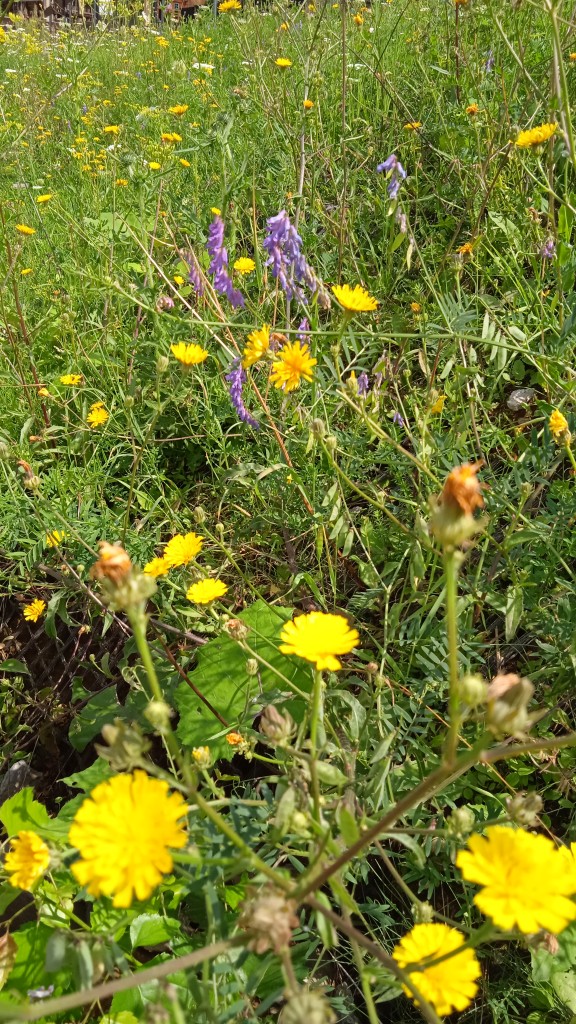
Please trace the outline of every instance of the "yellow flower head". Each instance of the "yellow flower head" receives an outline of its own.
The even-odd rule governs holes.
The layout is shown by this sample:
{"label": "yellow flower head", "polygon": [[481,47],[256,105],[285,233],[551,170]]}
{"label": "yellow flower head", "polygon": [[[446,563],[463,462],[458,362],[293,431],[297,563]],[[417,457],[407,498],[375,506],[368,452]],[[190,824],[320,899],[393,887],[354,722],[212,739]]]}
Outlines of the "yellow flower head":
{"label": "yellow flower head", "polygon": [[491,826],[486,829],[486,836],[474,835],[468,840],[468,849],[458,852],[456,863],[464,879],[483,886],[474,898],[474,902],[483,914],[491,918],[496,926],[506,931],[517,928],[525,934],[532,934],[544,929],[557,934],[576,918],[576,905],[569,897],[576,893],[576,863],[572,861],[547,837],[504,826]]}
{"label": "yellow flower head", "polygon": [[173,277],[174,282],[180,287],[185,284],[185,279],[179,274],[175,274]]}
{"label": "yellow flower head", "polygon": [[570,51],[569,56],[570,61],[576,61],[576,52],[571,52]]}
{"label": "yellow flower head", "polygon": [[54,531],[47,533],[45,537],[45,543],[47,547],[52,548],[57,548],[67,536],[66,531],[55,530]]}
{"label": "yellow flower head", "polygon": [[438,414],[442,412],[446,399],[446,395],[440,395],[433,404],[430,409],[430,414]]}
{"label": "yellow flower head", "polygon": [[522,148],[534,147],[545,142],[554,135],[558,127],[557,123],[546,123],[536,127],[520,132],[515,142],[516,146]]}
{"label": "yellow flower head", "polygon": [[459,255],[464,256],[470,256],[473,252],[473,242],[466,242],[457,249],[456,251]]}
{"label": "yellow flower head", "polygon": [[248,342],[243,352],[242,366],[245,370],[263,357],[269,349],[270,341],[270,330],[269,325],[264,324],[261,329],[257,329],[248,335]]}
{"label": "yellow flower head", "polygon": [[171,351],[175,358],[181,363],[186,366],[192,366],[197,365],[205,361],[208,357],[209,353],[197,344],[186,344],[184,341],[170,346]]}
{"label": "yellow flower head", "polygon": [[414,122],[409,122],[404,125],[404,130],[416,131],[422,127],[422,122],[416,121],[412,121]]}
{"label": "yellow flower head", "polygon": [[303,106],[305,110],[311,110],[314,106],[314,102],[307,98],[303,102]]}
{"label": "yellow flower head", "polygon": [[215,216],[221,216],[222,211],[221,210],[221,209],[216,207],[212,207],[210,212]]}
{"label": "yellow flower head", "polygon": [[223,0],[218,6],[218,11],[221,13],[225,13],[233,11],[242,10],[242,4],[237,0]]}
{"label": "yellow flower head", "polygon": [[230,746],[234,747],[242,745],[245,741],[241,734],[236,731],[232,731],[226,735],[225,739]]}
{"label": "yellow flower head", "polygon": [[148,164],[149,169],[154,170],[152,171],[160,170],[161,168],[161,164],[155,161],[150,161]]}
{"label": "yellow flower head", "polygon": [[411,311],[417,314],[421,313],[422,309],[421,304],[415,301],[410,304]]}
{"label": "yellow flower head", "polygon": [[[466,949],[459,951],[464,944],[464,938],[457,930],[443,923],[429,923],[416,925],[396,946],[392,955],[402,969],[412,965],[420,965],[409,971],[409,977],[424,999],[429,1002],[440,1016],[451,1014],[454,1010],[461,1011],[470,1005],[478,990],[477,982],[481,975],[481,969],[473,949]],[[433,961],[453,953],[450,957],[432,966],[426,967],[426,961]],[[405,993],[414,1000],[413,994],[407,986],[403,986]]]}
{"label": "yellow flower head", "polygon": [[284,69],[288,68],[292,66],[292,62],[290,59],[281,57],[275,60],[275,64],[280,68]]}
{"label": "yellow flower head", "polygon": [[563,440],[569,432],[568,429],[568,422],[562,413],[556,408],[552,413],[549,420],[549,429],[555,441]]}
{"label": "yellow flower head", "polygon": [[36,198],[36,202],[39,204],[43,204],[50,201],[53,198],[53,194],[43,194],[45,195],[41,195]]}
{"label": "yellow flower head", "polygon": [[118,135],[120,131],[120,126],[116,125],[109,125],[104,127],[103,132],[109,134]]}
{"label": "yellow flower head", "polygon": [[252,273],[255,269],[256,264],[253,259],[246,257],[241,257],[235,261],[233,265],[234,269],[239,273],[244,275]]}
{"label": "yellow flower head", "polygon": [[34,885],[42,876],[49,866],[50,860],[50,853],[48,847],[38,835],[31,831],[21,831],[10,841],[10,849],[5,858],[4,863],[5,870],[8,874],[10,883],[13,887],[28,891],[31,891]]}
{"label": "yellow flower head", "polygon": [[115,186],[123,187],[128,185],[128,179],[122,178],[117,178],[115,182]]}
{"label": "yellow flower head", "polygon": [[36,229],[24,224],[17,224],[15,227],[18,232],[24,235],[30,236],[36,233]]}
{"label": "yellow flower head", "polygon": [[155,557],[144,566],[143,573],[149,575],[155,578],[166,575],[169,571],[170,565],[164,557]]}
{"label": "yellow flower head", "polygon": [[209,604],[215,600],[225,595],[229,587],[220,580],[214,580],[209,578],[205,578],[191,585],[187,591],[186,596],[189,601],[202,605]]}
{"label": "yellow flower head", "polygon": [[209,746],[200,746],[202,747],[193,748],[192,753],[192,757],[197,766],[203,770],[211,766],[211,756]]}
{"label": "yellow flower head", "polygon": [[375,311],[379,302],[358,284],[353,289],[349,285],[345,284],[341,286],[333,286],[332,291],[339,303],[347,310],[353,313]]}
{"label": "yellow flower head", "polygon": [[203,538],[197,535],[193,531],[184,535],[175,535],[165,546],[163,554],[163,558],[170,568],[186,565],[196,557],[201,551],[203,544]]}
{"label": "yellow flower head", "polygon": [[163,37],[160,37],[156,39],[156,45],[162,48],[167,48],[169,45],[169,41]]}
{"label": "yellow flower head", "polygon": [[290,392],[298,387],[302,378],[308,382],[312,382],[313,368],[317,363],[316,358],[311,358],[309,346],[298,341],[294,341],[284,345],[273,364],[270,379],[276,388],[281,388],[286,392]]}
{"label": "yellow flower head", "polygon": [[188,808],[179,792],[170,794],[167,782],[151,778],[143,771],[137,770],[130,774],[120,774],[98,785],[77,811],[69,833],[70,844],[80,852],[80,859],[70,867],[73,874],[92,896],[111,896],[115,907],[130,907],[134,898],[145,901],[162,880],[162,876],[171,871],[174,863],[169,849],[181,849],[187,842],[184,819]]}
{"label": "yellow flower head", "polygon": [[32,273],[33,272],[32,268],[23,268],[20,272],[21,276],[26,276]]}
{"label": "yellow flower head", "polygon": [[168,108],[168,112],[176,116],[181,116],[185,114],[189,108],[189,104],[178,104]]}
{"label": "yellow flower head", "polygon": [[66,386],[77,386],[81,384],[83,379],[81,374],[65,374],[59,378],[60,382],[61,383]]}
{"label": "yellow flower head", "polygon": [[183,167],[188,168],[191,166],[190,162],[184,158],[179,158],[179,162]]}
{"label": "yellow flower head", "polygon": [[105,424],[109,418],[109,412],[104,408],[104,403],[100,401],[93,404],[90,408],[86,421],[91,429],[95,429]]}
{"label": "yellow flower head", "polygon": [[168,144],[172,144],[182,141],[182,136],[175,132],[163,132],[161,135],[161,142]]}
{"label": "yellow flower head", "polygon": [[359,641],[359,635],[356,629],[351,628],[347,619],[340,615],[317,612],[296,616],[293,620],[286,623],[282,630],[280,651],[285,654],[293,654],[313,663],[318,670],[327,669],[333,671],[341,668],[341,663],[336,656],[347,654],[355,648]]}
{"label": "yellow flower head", "polygon": [[471,116],[473,116],[479,113],[479,105],[476,103],[471,103],[466,108],[466,113]]}
{"label": "yellow flower head", "polygon": [[46,602],[40,599],[34,599],[32,602],[24,606],[23,611],[24,619],[31,622],[37,622],[43,614],[46,608]]}

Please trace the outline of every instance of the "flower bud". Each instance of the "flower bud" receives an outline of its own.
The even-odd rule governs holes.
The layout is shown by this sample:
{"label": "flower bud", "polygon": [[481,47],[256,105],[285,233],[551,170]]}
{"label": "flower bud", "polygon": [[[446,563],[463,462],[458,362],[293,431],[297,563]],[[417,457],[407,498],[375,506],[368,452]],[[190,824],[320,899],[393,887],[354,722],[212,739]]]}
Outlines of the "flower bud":
{"label": "flower bud", "polygon": [[294,734],[296,729],[294,721],[287,711],[283,716],[274,705],[269,705],[264,708],[262,713],[259,725],[259,730],[267,739],[270,745],[275,746],[285,746]]}
{"label": "flower bud", "polygon": [[228,620],[223,627],[226,631],[234,640],[241,641],[245,640],[248,636],[250,632],[250,627],[237,618]]}
{"label": "flower bud", "polygon": [[282,893],[269,886],[261,890],[243,903],[238,922],[239,927],[251,935],[246,947],[259,954],[272,949],[278,953],[289,946],[292,938],[292,931],[300,924],[295,912],[296,904]]}
{"label": "flower bud", "polygon": [[518,793],[506,800],[506,808],[511,821],[523,827],[528,827],[534,825],[543,807],[543,802],[539,794],[533,792],[528,794]]}
{"label": "flower bud", "polygon": [[431,904],[427,902],[420,902],[412,906],[412,913],[416,924],[428,924],[433,922],[434,914],[434,910]]}
{"label": "flower bud", "polygon": [[316,1024],[334,1024],[337,1018],[328,1001],[321,992],[302,989],[289,997],[278,1018],[278,1024]]}
{"label": "flower bud", "polygon": [[473,811],[468,806],[463,806],[454,809],[446,821],[446,827],[449,834],[453,837],[459,839],[464,839],[473,831],[476,819]]}
{"label": "flower bud", "polygon": [[482,486],[477,479],[476,475],[482,464],[481,460],[473,464],[468,463],[455,467],[449,474],[439,498],[435,501],[430,521],[430,530],[443,547],[452,547],[460,545],[484,529],[485,521],[475,519],[473,514],[475,509],[483,507]]}
{"label": "flower bud", "polygon": [[257,660],[253,658],[248,658],[245,666],[247,675],[251,677],[257,676],[259,670],[259,666]]}
{"label": "flower bud", "polygon": [[324,438],[326,434],[327,430],[326,426],[323,420],[316,418],[312,422],[310,426],[311,431],[313,435],[316,440],[320,440]]}
{"label": "flower bud", "polygon": [[158,375],[162,375],[168,370],[169,364],[169,359],[166,355],[162,354],[157,357],[156,366],[156,370]]}
{"label": "flower bud", "polygon": [[160,735],[164,735],[169,731],[170,723],[170,719],[173,715],[173,711],[167,703],[161,700],[151,700],[144,711],[144,716],[153,727]]}
{"label": "flower bud", "polygon": [[101,734],[107,746],[95,744],[95,748],[99,756],[108,762],[115,771],[131,771],[136,767],[142,766],[146,752],[150,749],[151,743],[142,733],[139,727],[135,724],[127,724],[121,719],[115,719],[114,724],[107,723],[102,727]]}
{"label": "flower bud", "polygon": [[527,710],[528,705],[533,696],[534,688],[530,681],[515,674],[498,674],[490,684],[487,691],[487,726],[496,735],[510,735],[517,736],[525,734],[530,725],[530,717]]}
{"label": "flower bud", "polygon": [[327,435],[324,441],[325,445],[328,450],[332,452],[336,450],[338,444],[337,439],[334,435]]}
{"label": "flower bud", "polygon": [[130,410],[134,407],[135,403],[135,399],[133,395],[130,394],[125,396],[124,403],[125,408]]}
{"label": "flower bud", "polygon": [[198,525],[202,525],[206,522],[207,516],[205,511],[202,506],[196,506],[193,511],[193,516],[194,522]]}
{"label": "flower bud", "polygon": [[132,571],[132,565],[129,555],[121,545],[117,543],[112,545],[105,541],[99,541],[100,556],[96,563],[92,566],[90,574],[93,579],[101,580],[105,579],[117,586],[126,580]]}
{"label": "flower bud", "polygon": [[479,674],[466,674],[459,680],[458,689],[461,702],[471,708],[474,708],[485,702],[488,688],[486,681]]}
{"label": "flower bud", "polygon": [[211,763],[211,755],[208,745],[192,749],[192,757],[196,765],[200,769],[206,769],[210,767]]}
{"label": "flower bud", "polygon": [[0,441],[0,460],[4,461],[7,459],[10,453],[10,449],[8,445],[5,441]]}

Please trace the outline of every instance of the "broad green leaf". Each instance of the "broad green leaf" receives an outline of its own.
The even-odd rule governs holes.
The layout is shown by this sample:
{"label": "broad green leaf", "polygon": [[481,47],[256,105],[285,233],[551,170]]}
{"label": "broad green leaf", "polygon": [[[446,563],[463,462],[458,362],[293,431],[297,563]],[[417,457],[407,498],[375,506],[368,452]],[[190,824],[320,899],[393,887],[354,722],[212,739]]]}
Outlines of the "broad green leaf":
{"label": "broad green leaf", "polygon": [[572,971],[554,973],[551,978],[551,984],[559,999],[574,1013],[576,1013],[576,973]]}
{"label": "broad green leaf", "polygon": [[180,922],[173,918],[167,918],[159,914],[141,914],[133,920],[130,926],[130,937],[133,949],[139,946],[155,946],[168,941],[181,933]]}
{"label": "broad green leaf", "polygon": [[20,830],[29,830],[39,832],[50,827],[50,819],[45,807],[34,799],[32,787],[25,787],[2,804],[0,808],[0,819],[9,837],[15,836]]}
{"label": "broad green leaf", "polygon": [[511,640],[514,636],[517,630],[521,620],[523,612],[523,591],[521,586],[511,586],[507,593],[505,619],[505,636],[507,641]]}
{"label": "broad green leaf", "polygon": [[3,988],[14,965],[17,952],[17,946],[12,936],[8,932],[0,938],[0,989]]}
{"label": "broad green leaf", "polygon": [[100,783],[108,779],[113,774],[109,764],[100,757],[93,764],[83,771],[77,772],[61,780],[70,787],[79,789],[85,792],[90,792]]}

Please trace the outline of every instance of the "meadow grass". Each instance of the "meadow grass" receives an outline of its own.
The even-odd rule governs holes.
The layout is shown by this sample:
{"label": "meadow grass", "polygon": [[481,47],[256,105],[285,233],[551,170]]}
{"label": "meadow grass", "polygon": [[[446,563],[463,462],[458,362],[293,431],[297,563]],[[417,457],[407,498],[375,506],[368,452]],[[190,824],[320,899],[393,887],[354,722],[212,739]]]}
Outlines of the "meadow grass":
{"label": "meadow grass", "polygon": [[[12,20],[0,38],[1,404],[0,578],[6,608],[27,606],[38,641],[110,630],[123,641],[121,657],[98,652],[99,687],[86,683],[87,661],[71,659],[69,691],[37,695],[16,648],[3,674],[5,769],[22,757],[32,698],[54,724],[66,706],[70,745],[86,764],[40,806],[25,789],[0,810],[7,837],[31,828],[50,845],[53,866],[35,891],[37,921],[23,925],[11,905],[18,888],[3,882],[0,906],[13,923],[0,1006],[5,1019],[39,1019],[41,1010],[20,1005],[31,990],[55,986],[48,1019],[175,1020],[275,1019],[285,998],[284,1024],[302,1019],[437,1020],[438,1003],[405,999],[388,953],[416,921],[449,921],[482,950],[483,979],[463,1021],[569,1021],[574,1011],[574,925],[561,929],[555,960],[553,936],[527,940],[511,928],[489,933],[454,863],[469,834],[499,822],[538,830],[568,845],[574,838],[571,694],[575,664],[574,415],[576,153],[570,108],[576,72],[574,13],[568,3],[393,3],[270,5],[148,26],[138,13],[87,29]],[[86,793],[112,773],[142,768],[184,793],[191,806],[190,842],[159,889],[125,909],[89,894],[72,877],[68,828]],[[295,612],[345,615],[361,635],[355,654],[324,677],[279,650],[280,634]],[[171,537],[202,536],[202,552],[164,568],[155,585],[130,568],[131,597],[101,558],[95,579],[88,574],[102,540],[121,543],[137,568],[159,558]],[[254,894],[267,880],[297,900],[291,943],[241,945],[254,926]],[[275,275],[271,217],[288,215],[306,264],[300,282]],[[483,487],[458,506],[456,535],[446,533],[447,477],[454,467],[475,463]],[[301,339],[316,362],[291,391],[274,385],[284,352]],[[145,984],[60,1001],[144,963],[159,971]],[[504,728],[483,688],[493,676],[516,678]],[[378,305],[347,312],[331,289],[361,284]],[[203,606],[185,595],[203,577],[224,581],[223,601]],[[215,277],[214,237],[223,225],[230,280]],[[266,349],[240,373],[249,333],[265,330]],[[172,350],[195,343],[208,356],[186,368]],[[510,749],[484,757],[485,723]],[[523,147],[520,132],[550,124],[548,136]],[[174,969],[166,989],[160,966],[182,955],[193,958]],[[295,720],[294,730],[265,718],[270,706]],[[303,985],[328,996],[331,1005],[307,1005]],[[332,875],[330,866],[358,843],[360,854]],[[283,915],[277,908],[264,914],[271,935]],[[543,802],[522,804],[527,789]]]}

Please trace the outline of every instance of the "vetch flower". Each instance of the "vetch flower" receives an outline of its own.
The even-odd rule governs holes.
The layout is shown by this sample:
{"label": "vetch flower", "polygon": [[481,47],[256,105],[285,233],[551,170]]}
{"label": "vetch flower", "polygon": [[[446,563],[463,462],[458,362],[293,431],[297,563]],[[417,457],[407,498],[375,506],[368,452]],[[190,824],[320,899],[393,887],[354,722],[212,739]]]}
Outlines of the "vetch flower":
{"label": "vetch flower", "polygon": [[549,429],[555,441],[564,441],[566,437],[570,438],[569,427],[568,422],[562,413],[556,408],[552,413],[549,419]]}
{"label": "vetch flower", "polygon": [[67,536],[66,531],[54,530],[46,534],[45,539],[45,543],[47,547],[52,548],[57,548]]}
{"label": "vetch flower", "polygon": [[267,220],[267,233],[262,246],[268,254],[266,265],[272,267],[272,276],[277,279],[288,299],[296,298],[299,302],[306,302],[304,293],[300,285],[305,284],[313,294],[317,294],[319,304],[325,308],[330,308],[330,298],[323,283],[311,268],[302,252],[302,239],[293,225],[286,211],[282,211]]}
{"label": "vetch flower", "polygon": [[385,161],[377,165],[376,171],[379,173],[385,173],[390,175],[387,187],[389,198],[394,199],[397,197],[402,181],[406,179],[407,175],[405,170],[400,162],[393,152]]}
{"label": "vetch flower", "polygon": [[369,381],[368,374],[363,370],[359,375],[357,381],[357,389],[359,397],[365,397],[368,392],[369,388]]}
{"label": "vetch flower", "polygon": [[282,653],[296,655],[315,664],[317,669],[334,671],[342,667],[337,655],[347,654],[357,646],[359,641],[358,631],[350,627],[349,622],[344,616],[319,612],[312,612],[308,614],[299,615],[284,625],[281,634],[282,643],[279,648]]}
{"label": "vetch flower", "polygon": [[576,891],[576,863],[571,863],[548,837],[508,827],[495,825],[487,827],[485,836],[473,835],[468,841],[468,849],[457,853],[456,864],[465,880],[481,885],[482,889],[474,896],[474,904],[498,927],[506,931],[518,928],[523,934],[532,934],[544,929],[555,934],[561,931],[576,918],[576,905],[570,898]]}
{"label": "vetch flower", "polygon": [[114,907],[130,908],[134,899],[146,900],[161,881],[163,875],[172,871],[173,859],[170,850],[185,847],[187,840],[184,819],[188,809],[180,793],[169,793],[168,784],[162,780],[151,778],[139,769],[130,774],[120,774],[98,785],[77,811],[69,833],[70,844],[80,852],[80,859],[71,865],[72,873],[89,894],[97,898],[102,895],[111,896]]}
{"label": "vetch flower", "polygon": [[[464,938],[457,930],[443,923],[425,923],[416,925],[398,944],[391,954],[401,968],[408,968],[408,976],[423,998],[429,1002],[440,1016],[451,1014],[454,1010],[461,1011],[471,1004],[478,990],[478,980],[481,976],[480,965],[473,949],[462,949]],[[418,1000],[407,986],[403,986],[404,992],[418,1005]],[[443,958],[449,954],[454,954],[440,962],[427,967],[425,963]]]}
{"label": "vetch flower", "polygon": [[104,425],[109,418],[109,413],[105,408],[103,402],[100,401],[95,403],[91,406],[86,420],[91,429],[94,429]]}
{"label": "vetch flower", "polygon": [[558,127],[557,123],[544,123],[542,125],[520,132],[515,142],[515,146],[522,148],[533,147],[544,143],[554,135]]}
{"label": "vetch flower", "polygon": [[270,347],[270,330],[269,325],[265,324],[261,328],[251,332],[248,336],[248,343],[244,349],[243,354],[242,365],[243,369],[247,369],[263,357]]}
{"label": "vetch flower", "polygon": [[228,254],[224,244],[224,223],[219,213],[211,223],[208,234],[207,251],[212,259],[207,272],[214,275],[214,287],[217,292],[226,296],[234,308],[244,307],[245,303],[244,298],[240,292],[234,288],[232,280],[228,272]]}
{"label": "vetch flower", "polygon": [[186,565],[194,559],[201,551],[203,544],[203,538],[192,532],[190,532],[185,535],[178,534],[173,537],[165,546],[162,557],[170,568]]}
{"label": "vetch flower", "polygon": [[256,264],[253,259],[246,257],[241,257],[235,261],[233,265],[234,270],[243,275],[252,273],[255,269]]}
{"label": "vetch flower", "polygon": [[353,288],[346,284],[341,286],[332,286],[332,291],[339,303],[347,310],[351,312],[367,312],[376,310],[379,302],[372,296],[361,286],[357,285]]}
{"label": "vetch flower", "polygon": [[168,561],[163,557],[155,557],[144,566],[143,571],[144,574],[152,576],[153,578],[157,578],[161,576],[167,575],[171,567]]}
{"label": "vetch flower", "polygon": [[24,235],[30,236],[36,233],[36,229],[24,224],[17,224],[15,227],[18,232]]}
{"label": "vetch flower", "polygon": [[259,424],[251,415],[246,408],[244,404],[242,394],[243,386],[247,378],[246,372],[243,370],[240,358],[233,361],[225,379],[230,383],[229,393],[231,401],[235,409],[240,420],[247,423],[255,429],[259,429]]}
{"label": "vetch flower", "polygon": [[4,867],[8,875],[8,880],[11,886],[30,892],[49,867],[50,859],[50,852],[48,847],[36,833],[26,830],[21,830],[10,842],[10,849],[6,855],[4,862]]}
{"label": "vetch flower", "polygon": [[77,386],[81,384],[83,379],[81,374],[65,374],[59,378],[60,382],[61,383],[66,386]]}
{"label": "vetch flower", "polygon": [[555,242],[553,238],[548,238],[542,246],[540,250],[540,255],[542,259],[547,259],[549,260],[554,258],[556,254],[556,246]]}
{"label": "vetch flower", "polygon": [[201,605],[210,604],[215,600],[225,595],[228,589],[227,585],[220,580],[216,579],[205,578],[192,584],[188,589],[186,595],[187,599],[192,602]]}
{"label": "vetch flower", "polygon": [[298,387],[302,378],[308,382],[312,382],[313,368],[317,363],[317,359],[311,357],[309,346],[298,341],[286,343],[278,354],[277,359],[273,364],[270,379],[276,388],[281,388],[286,392],[290,392]]}
{"label": "vetch flower", "polygon": [[170,345],[170,350],[176,359],[185,366],[190,367],[204,362],[208,357],[209,353],[197,344],[187,344],[184,342]]}
{"label": "vetch flower", "polygon": [[47,606],[45,601],[37,598],[30,603],[24,606],[23,611],[24,619],[34,623],[38,621],[44,613]]}

